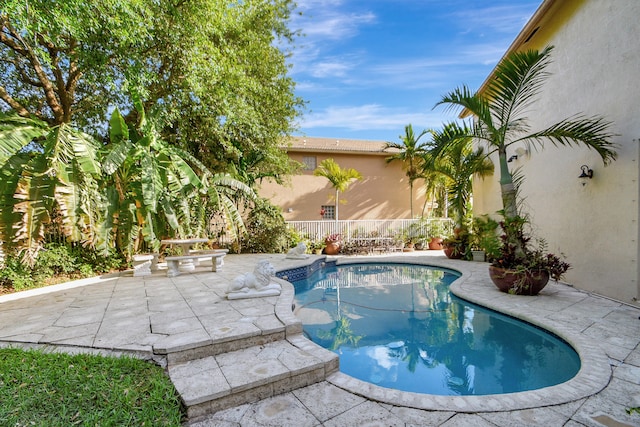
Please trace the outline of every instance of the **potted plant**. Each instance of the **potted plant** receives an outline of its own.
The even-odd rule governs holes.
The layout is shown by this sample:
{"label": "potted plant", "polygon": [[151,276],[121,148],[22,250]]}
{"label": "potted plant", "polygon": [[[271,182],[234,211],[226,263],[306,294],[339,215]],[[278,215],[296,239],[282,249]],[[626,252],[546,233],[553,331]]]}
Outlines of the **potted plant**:
{"label": "potted plant", "polygon": [[471,259],[471,249],[470,242],[471,236],[467,227],[462,226],[454,229],[453,235],[443,240],[442,245],[446,256],[451,259]]}
{"label": "potted plant", "polygon": [[429,235],[430,233],[431,238],[429,242],[429,250],[442,250],[443,246],[442,241],[443,243],[444,227],[440,221],[433,221],[430,225],[430,230]]}
{"label": "potted plant", "polygon": [[498,222],[486,215],[483,216],[474,218],[472,224],[471,241],[470,239],[472,260],[481,262],[488,261],[492,261],[499,256],[500,248],[500,242],[497,231],[499,225]]}
{"label": "potted plant", "polygon": [[324,247],[325,246],[323,241],[319,240],[310,240],[309,243],[308,248],[310,252],[314,254],[319,255],[321,254]]}
{"label": "potted plant", "polygon": [[329,255],[335,255],[339,253],[342,245],[342,236],[338,233],[334,233],[326,236],[324,241],[325,247],[322,253]]}
{"label": "potted plant", "polygon": [[560,280],[571,266],[555,254],[546,252],[546,242],[539,240],[536,248],[531,243],[531,237],[525,230],[526,220],[519,216],[503,220],[500,225],[503,231],[500,249],[498,256],[492,263],[489,270],[491,281],[503,292],[520,295],[537,295],[546,285],[549,279]]}
{"label": "potted plant", "polygon": [[426,223],[424,218],[420,218],[420,220],[410,225],[408,231],[407,243],[412,245],[417,250],[423,250],[426,243],[426,237],[424,234],[425,225]]}

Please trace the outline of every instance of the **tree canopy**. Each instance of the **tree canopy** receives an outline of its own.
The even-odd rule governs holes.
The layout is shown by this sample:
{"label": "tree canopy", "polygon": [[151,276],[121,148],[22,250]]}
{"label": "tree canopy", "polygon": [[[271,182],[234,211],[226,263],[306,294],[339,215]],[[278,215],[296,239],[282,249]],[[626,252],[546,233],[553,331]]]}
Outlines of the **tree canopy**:
{"label": "tree canopy", "polygon": [[261,164],[261,174],[279,176],[287,157],[277,149],[280,138],[292,130],[293,120],[298,114],[303,102],[293,94],[294,82],[287,75],[286,50],[291,48],[295,36],[286,26],[294,3],[289,0],[253,0],[238,2],[219,0],[68,0],[61,2],[46,0],[5,0],[0,9],[0,110],[14,112],[23,117],[35,117],[52,125],[70,123],[88,133],[104,136],[110,112],[114,107],[124,112],[128,122],[135,123],[136,110],[131,105],[131,93],[137,93],[145,102],[144,109],[165,118],[163,139],[190,151],[215,171],[226,171],[230,163],[238,169],[253,162],[241,162],[242,156],[263,152],[274,165],[273,171]]}

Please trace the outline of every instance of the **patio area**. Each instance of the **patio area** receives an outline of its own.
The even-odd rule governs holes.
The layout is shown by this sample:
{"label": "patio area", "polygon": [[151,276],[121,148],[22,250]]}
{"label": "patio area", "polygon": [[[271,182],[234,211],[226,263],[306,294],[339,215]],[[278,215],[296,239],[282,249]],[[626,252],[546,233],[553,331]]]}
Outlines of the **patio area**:
{"label": "patio area", "polygon": [[215,272],[203,266],[194,272],[167,279],[164,269],[146,277],[132,277],[130,273],[75,282],[0,297],[0,346],[43,347],[54,351],[99,353],[107,355],[134,354],[165,366],[189,409],[189,426],[250,426],[257,425],[334,426],[357,425],[512,426],[516,425],[615,426],[640,426],[640,414],[627,415],[626,408],[640,406],[640,309],[552,282],[538,297],[519,297],[500,293],[489,280],[486,264],[449,260],[439,251],[418,251],[409,253],[343,258],[339,262],[351,260],[413,262],[446,267],[460,271],[464,275],[452,285],[452,292],[465,299],[523,319],[556,333],[573,345],[581,356],[582,370],[568,383],[536,391],[497,396],[430,396],[383,389],[338,373],[337,356],[303,338],[301,324],[292,314],[293,287],[285,281],[281,296],[229,301],[224,297],[228,284],[238,275],[252,270],[258,260],[268,259],[278,271],[302,269],[323,257],[313,256],[306,260],[285,259],[285,255],[227,255],[224,267]]}

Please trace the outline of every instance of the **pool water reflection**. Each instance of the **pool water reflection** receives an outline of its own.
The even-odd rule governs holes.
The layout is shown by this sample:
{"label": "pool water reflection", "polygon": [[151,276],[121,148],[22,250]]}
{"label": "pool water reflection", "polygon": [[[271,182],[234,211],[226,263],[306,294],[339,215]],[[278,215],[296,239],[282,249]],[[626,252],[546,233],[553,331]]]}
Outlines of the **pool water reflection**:
{"label": "pool water reflection", "polygon": [[580,367],[579,357],[572,348],[552,334],[525,323],[467,302],[452,295],[448,286],[459,276],[454,272],[426,266],[399,264],[352,264],[331,267],[317,272],[305,280],[294,282],[296,290],[295,313],[303,322],[305,334],[316,343],[337,353],[340,358],[340,369],[343,373],[377,385],[405,391],[441,395],[479,395],[509,393],[541,388],[562,383],[575,376]]}

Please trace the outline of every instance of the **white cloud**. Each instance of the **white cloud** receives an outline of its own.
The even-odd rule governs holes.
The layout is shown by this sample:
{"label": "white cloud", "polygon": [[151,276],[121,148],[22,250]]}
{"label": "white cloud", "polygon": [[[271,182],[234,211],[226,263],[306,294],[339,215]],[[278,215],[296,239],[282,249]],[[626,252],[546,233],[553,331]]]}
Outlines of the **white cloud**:
{"label": "white cloud", "polygon": [[356,12],[355,11],[347,12],[342,8],[343,2],[339,0],[333,1],[298,1],[297,15],[292,16],[292,28],[302,28],[302,33],[312,39],[340,39],[357,34],[359,26],[376,21],[376,15],[368,11]]}
{"label": "white cloud", "polygon": [[309,74],[315,78],[336,77],[342,77],[346,75],[349,70],[353,68],[353,66],[345,62],[335,61],[322,61],[315,64],[314,65],[312,70],[309,70]]}
{"label": "white cloud", "polygon": [[344,45],[350,39],[357,36],[362,26],[374,23],[377,19],[376,15],[368,11],[347,11],[342,8],[342,1],[300,1],[298,5],[298,10],[302,15],[293,15],[290,26],[294,30],[299,29],[303,36],[299,39],[292,59],[293,67],[292,74],[298,74],[308,72],[317,77],[340,76],[351,67],[354,59],[353,54],[337,59],[328,60],[324,57],[325,53],[337,45]]}
{"label": "white cloud", "polygon": [[511,35],[520,31],[532,15],[532,10],[534,6],[540,4],[539,0],[526,3],[518,3],[501,6],[495,6],[482,8],[464,9],[454,14],[456,21],[465,23],[465,28],[464,32],[475,31],[484,31],[488,30],[492,33],[505,33]]}
{"label": "white cloud", "polygon": [[319,128],[340,128],[351,131],[372,130],[387,130],[402,129],[407,123],[412,123],[416,129],[441,127],[442,120],[439,113],[430,111],[422,113],[418,112],[410,112],[397,108],[389,108],[374,104],[357,106],[332,106],[320,111],[307,113],[301,120],[299,124],[302,128],[308,129]]}

